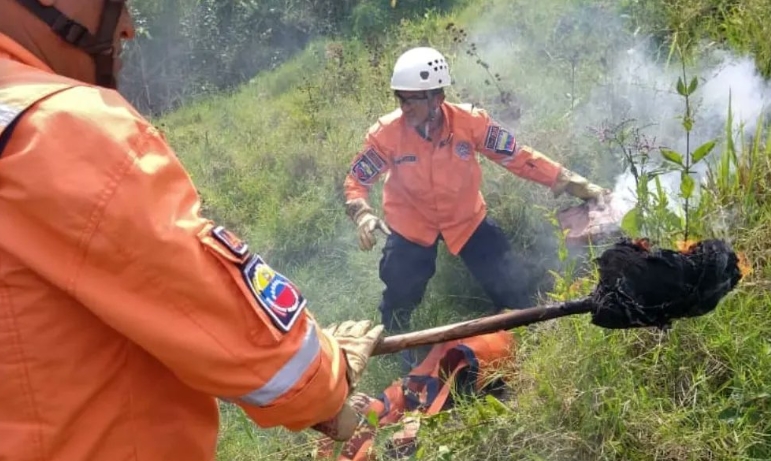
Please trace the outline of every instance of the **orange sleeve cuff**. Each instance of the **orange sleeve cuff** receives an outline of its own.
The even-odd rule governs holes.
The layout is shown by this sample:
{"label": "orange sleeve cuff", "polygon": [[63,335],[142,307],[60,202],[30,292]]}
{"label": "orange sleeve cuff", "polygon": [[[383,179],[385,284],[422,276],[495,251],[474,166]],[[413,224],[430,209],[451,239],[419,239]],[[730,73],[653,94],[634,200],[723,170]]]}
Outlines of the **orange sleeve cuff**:
{"label": "orange sleeve cuff", "polygon": [[241,404],[245,412],[260,426],[265,428],[281,426],[293,431],[306,429],[318,423],[331,419],[339,412],[346,400],[349,390],[347,382],[345,378],[346,366],[342,350],[325,335],[319,328],[318,335],[321,346],[316,365],[310,372],[311,376],[303,384],[299,384],[297,392],[290,398],[266,407],[260,407]]}
{"label": "orange sleeve cuff", "polygon": [[368,199],[369,195],[369,188],[363,185],[351,176],[350,172],[346,177],[344,181],[344,192],[345,200],[348,201],[354,200],[360,198]]}

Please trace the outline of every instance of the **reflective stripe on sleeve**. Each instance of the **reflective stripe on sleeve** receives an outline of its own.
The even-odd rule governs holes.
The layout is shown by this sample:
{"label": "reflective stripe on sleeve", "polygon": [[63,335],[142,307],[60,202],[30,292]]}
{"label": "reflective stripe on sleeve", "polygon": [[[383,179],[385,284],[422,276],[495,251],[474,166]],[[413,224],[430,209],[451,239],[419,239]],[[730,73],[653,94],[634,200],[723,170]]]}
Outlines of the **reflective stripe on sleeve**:
{"label": "reflective stripe on sleeve", "polygon": [[248,404],[259,406],[267,406],[294,387],[298,381],[312,365],[320,352],[321,347],[314,323],[309,321],[303,343],[291,359],[266,383],[261,387],[241,397],[240,400]]}

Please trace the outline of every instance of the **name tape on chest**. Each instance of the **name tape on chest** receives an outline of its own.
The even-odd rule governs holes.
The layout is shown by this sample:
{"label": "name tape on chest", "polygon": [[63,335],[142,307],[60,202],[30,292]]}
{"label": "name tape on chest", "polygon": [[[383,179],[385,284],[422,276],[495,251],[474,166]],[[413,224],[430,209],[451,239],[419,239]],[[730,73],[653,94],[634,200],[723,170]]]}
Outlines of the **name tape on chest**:
{"label": "name tape on chest", "polygon": [[395,158],[394,163],[395,165],[399,165],[405,163],[413,163],[417,162],[417,156],[412,154],[407,154]]}

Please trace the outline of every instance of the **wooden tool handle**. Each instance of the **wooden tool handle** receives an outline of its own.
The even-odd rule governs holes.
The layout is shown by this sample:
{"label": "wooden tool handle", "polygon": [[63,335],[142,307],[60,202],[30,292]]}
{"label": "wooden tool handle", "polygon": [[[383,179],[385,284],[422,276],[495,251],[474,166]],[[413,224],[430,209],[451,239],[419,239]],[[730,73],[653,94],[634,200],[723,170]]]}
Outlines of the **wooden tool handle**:
{"label": "wooden tool handle", "polygon": [[386,337],[376,346],[372,355],[385,355],[418,346],[435,344],[458,339],[466,338],[544,321],[563,316],[590,312],[594,309],[592,302],[585,298],[579,300],[558,304],[515,310],[485,317],[403,334]]}

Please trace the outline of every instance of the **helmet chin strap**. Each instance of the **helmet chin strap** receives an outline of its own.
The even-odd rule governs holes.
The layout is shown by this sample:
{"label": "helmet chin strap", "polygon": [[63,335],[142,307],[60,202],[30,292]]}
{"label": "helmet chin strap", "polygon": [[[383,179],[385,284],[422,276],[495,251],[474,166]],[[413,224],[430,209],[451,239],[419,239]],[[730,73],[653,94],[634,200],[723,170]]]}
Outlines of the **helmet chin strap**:
{"label": "helmet chin strap", "polygon": [[90,33],[88,29],[79,23],[73,20],[54,7],[40,4],[38,0],[18,0],[16,1],[48,25],[57,35],[68,43],[88,53],[95,62],[95,81],[97,85],[113,89],[117,88],[117,81],[113,71],[114,36],[125,0],[104,0],[99,27],[95,35]]}

